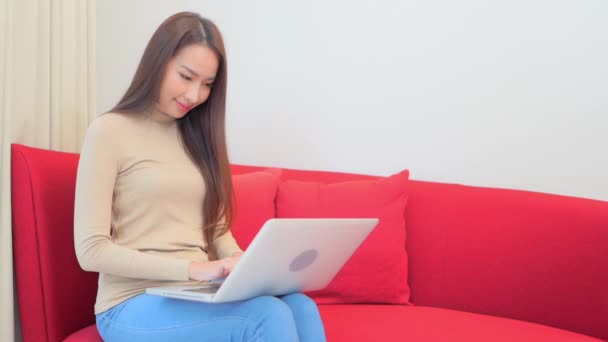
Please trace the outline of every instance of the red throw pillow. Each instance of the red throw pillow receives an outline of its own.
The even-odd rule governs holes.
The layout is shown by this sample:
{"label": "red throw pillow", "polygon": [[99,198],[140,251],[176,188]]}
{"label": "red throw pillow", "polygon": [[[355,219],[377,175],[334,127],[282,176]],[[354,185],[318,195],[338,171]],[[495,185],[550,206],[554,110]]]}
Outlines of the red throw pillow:
{"label": "red throw pillow", "polygon": [[275,217],[275,198],[282,171],[279,169],[270,168],[265,170],[245,174],[233,175],[232,178],[234,193],[234,216],[231,230],[234,237],[240,247],[245,250],[266,221]]}
{"label": "red throw pillow", "polygon": [[406,236],[404,215],[408,192],[409,172],[406,170],[395,175],[375,180],[356,181],[328,184],[298,181],[285,181],[279,185],[277,197],[277,218],[362,218],[375,217],[379,218],[379,223],[325,289],[308,293],[318,304],[370,303],[409,304],[410,291],[407,274],[408,266],[405,246]]}

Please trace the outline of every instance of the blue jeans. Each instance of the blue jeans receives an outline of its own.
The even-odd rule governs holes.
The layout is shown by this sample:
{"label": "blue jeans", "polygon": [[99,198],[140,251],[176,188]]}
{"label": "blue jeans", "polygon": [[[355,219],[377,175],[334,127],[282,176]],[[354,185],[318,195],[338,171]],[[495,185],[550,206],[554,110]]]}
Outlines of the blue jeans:
{"label": "blue jeans", "polygon": [[281,341],[321,342],[326,340],[323,326],[317,306],[310,298],[300,293],[296,293],[281,297],[263,296],[237,302],[210,304],[206,303],[174,299],[144,294],[136,296],[104,312],[97,315],[97,327],[104,341],[151,341]]}

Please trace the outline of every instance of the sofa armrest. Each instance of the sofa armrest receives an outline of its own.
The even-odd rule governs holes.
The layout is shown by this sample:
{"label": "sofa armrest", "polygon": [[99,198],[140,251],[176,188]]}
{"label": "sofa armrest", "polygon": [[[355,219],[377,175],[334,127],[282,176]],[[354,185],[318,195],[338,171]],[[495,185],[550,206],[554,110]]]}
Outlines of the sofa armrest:
{"label": "sofa armrest", "polygon": [[39,149],[13,144],[11,151],[11,173],[13,252],[17,296],[20,318],[22,337],[24,342],[50,342],[61,341],[71,334],[95,322],[93,309],[97,287],[97,273],[84,272],[77,264],[73,240],[73,221],[74,193],[78,155]]}

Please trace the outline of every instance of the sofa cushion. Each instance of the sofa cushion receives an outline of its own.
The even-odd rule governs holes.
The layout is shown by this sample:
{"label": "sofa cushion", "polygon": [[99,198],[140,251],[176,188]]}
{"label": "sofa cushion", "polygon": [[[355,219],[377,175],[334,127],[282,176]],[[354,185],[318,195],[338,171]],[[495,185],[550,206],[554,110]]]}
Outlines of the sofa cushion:
{"label": "sofa cushion", "polygon": [[307,293],[319,304],[342,303],[375,303],[408,304],[410,292],[407,281],[407,257],[405,249],[405,227],[404,212],[407,200],[408,170],[392,176],[375,180],[364,180],[325,184],[315,182],[285,181],[280,184],[277,196],[277,218],[357,218],[376,217],[381,220],[377,226],[324,290]]}
{"label": "sofa cushion", "polygon": [[440,341],[491,341],[495,342],[528,341],[541,342],[545,341],[558,342],[600,342],[601,340],[567,331],[542,325],[521,321],[497,317],[452,310],[428,307],[393,305],[320,305],[319,309],[324,323],[328,341],[423,341],[427,342]]}
{"label": "sofa cushion", "polygon": [[[389,305],[320,305],[319,309],[323,320],[328,341],[425,341],[429,342],[436,341],[517,341],[586,342],[601,342],[601,340],[559,329],[537,324],[514,320],[459,311],[428,307]],[[74,333],[63,341],[68,342],[102,342],[95,325],[91,325]]]}
{"label": "sofa cushion", "polygon": [[232,233],[240,247],[244,250],[248,247],[254,237],[265,222],[270,219],[275,217],[275,198],[280,178],[281,170],[279,169],[270,168],[260,171],[236,175],[232,177],[234,192],[234,221],[232,225]]}

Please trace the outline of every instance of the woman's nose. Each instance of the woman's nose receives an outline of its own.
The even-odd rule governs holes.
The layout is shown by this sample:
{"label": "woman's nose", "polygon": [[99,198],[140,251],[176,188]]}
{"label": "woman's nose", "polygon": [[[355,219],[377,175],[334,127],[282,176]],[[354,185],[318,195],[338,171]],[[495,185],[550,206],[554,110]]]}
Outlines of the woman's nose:
{"label": "woman's nose", "polygon": [[195,103],[199,100],[199,91],[200,89],[196,86],[191,86],[188,90],[186,94],[186,99],[189,101],[189,105],[191,105]]}

